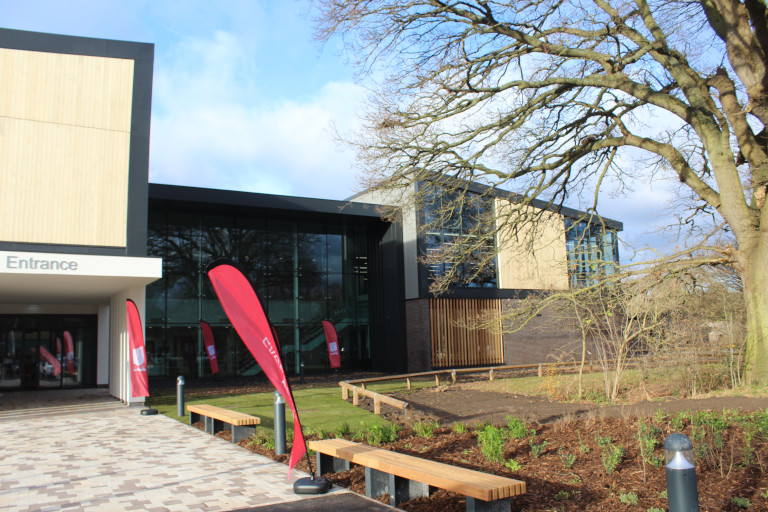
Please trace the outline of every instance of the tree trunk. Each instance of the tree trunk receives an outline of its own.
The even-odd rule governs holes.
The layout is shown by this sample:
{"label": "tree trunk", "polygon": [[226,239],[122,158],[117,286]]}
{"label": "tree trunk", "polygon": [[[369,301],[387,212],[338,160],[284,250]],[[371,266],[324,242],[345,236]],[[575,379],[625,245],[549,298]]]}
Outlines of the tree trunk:
{"label": "tree trunk", "polygon": [[748,257],[742,269],[742,276],[746,313],[747,330],[746,337],[746,371],[747,383],[764,385],[768,384],[768,241],[764,238],[755,244],[755,248],[748,252]]}

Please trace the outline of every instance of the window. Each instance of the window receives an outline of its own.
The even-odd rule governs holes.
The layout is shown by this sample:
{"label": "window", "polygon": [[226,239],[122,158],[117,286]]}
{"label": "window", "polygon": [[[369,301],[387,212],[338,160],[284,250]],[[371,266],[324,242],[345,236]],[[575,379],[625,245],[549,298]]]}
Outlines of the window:
{"label": "window", "polygon": [[575,287],[587,286],[596,283],[601,276],[615,274],[618,270],[619,256],[617,235],[616,231],[606,227],[600,223],[583,221],[565,217],[566,240],[570,286]]}
{"label": "window", "polygon": [[[493,199],[465,191],[448,191],[433,186],[426,200],[423,215],[426,232],[424,238],[424,246],[430,281],[454,271],[456,275],[450,287],[497,288],[494,234],[489,227],[488,217],[493,214]],[[455,244],[463,244],[460,251]]]}

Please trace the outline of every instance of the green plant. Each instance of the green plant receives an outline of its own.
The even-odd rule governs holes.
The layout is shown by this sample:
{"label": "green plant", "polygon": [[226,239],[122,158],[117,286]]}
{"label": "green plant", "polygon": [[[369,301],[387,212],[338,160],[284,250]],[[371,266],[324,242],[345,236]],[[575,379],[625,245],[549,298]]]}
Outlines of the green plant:
{"label": "green plant", "polygon": [[667,490],[664,490],[659,493],[659,498],[666,499],[668,499],[668,494]]}
{"label": "green plant", "polygon": [[568,491],[564,490],[559,490],[553,497],[557,500],[566,500],[570,498],[570,494]]}
{"label": "green plant", "polygon": [[370,445],[377,446],[385,443],[392,442],[396,440],[399,427],[393,424],[386,424],[374,423],[369,426],[365,435],[366,440]]}
{"label": "green plant", "polygon": [[588,454],[590,450],[589,446],[582,440],[581,435],[579,430],[576,430],[576,432],[579,444],[579,448],[582,454]]}
{"label": "green plant", "polygon": [[768,489],[765,489],[767,490],[760,494],[760,498],[761,497],[765,499],[768,499]]}
{"label": "green plant", "polygon": [[655,413],[654,414],[654,421],[658,424],[664,423],[663,422],[666,417],[666,414],[660,409],[657,409]]}
{"label": "green plant", "polygon": [[529,435],[530,431],[529,431],[527,426],[523,420],[517,417],[507,416],[507,430],[508,434],[511,439],[522,439]]}
{"label": "green plant", "polygon": [[619,497],[620,501],[624,504],[631,505],[637,505],[639,501],[637,494],[633,492],[626,493],[620,493]]}
{"label": "green plant", "polygon": [[518,471],[522,468],[522,464],[517,461],[513,458],[504,461],[503,464],[506,467],[511,471]]}
{"label": "green plant", "polygon": [[663,457],[654,454],[655,448],[661,444],[657,437],[662,432],[655,426],[646,424],[642,419],[638,423],[638,437],[642,459],[655,467],[661,467],[663,464]]}
{"label": "green plant", "polygon": [[730,501],[738,507],[738,508],[745,509],[749,508],[751,505],[751,503],[749,499],[744,497],[733,497]]}
{"label": "green plant", "polygon": [[342,438],[347,436],[351,434],[351,429],[350,425],[346,422],[344,422],[336,428],[336,437]]}
{"label": "green plant", "polygon": [[608,436],[602,436],[596,435],[595,439],[598,445],[602,447],[601,461],[606,471],[606,474],[612,474],[615,469],[623,460],[625,454],[625,450],[623,447],[619,447],[612,444],[612,439]]}
{"label": "green plant", "polygon": [[563,464],[566,469],[570,469],[574,465],[576,458],[574,454],[566,452],[563,449],[561,445],[557,450],[560,458]]}
{"label": "green plant", "polygon": [[531,448],[531,452],[534,458],[539,458],[547,444],[546,440],[539,444],[535,443],[532,437],[529,442]]}
{"label": "green plant", "polygon": [[452,428],[453,432],[458,433],[463,433],[467,432],[467,425],[461,422],[455,422],[452,424]]}
{"label": "green plant", "polygon": [[664,509],[656,507],[651,507],[646,510],[646,512],[666,512]]}
{"label": "green plant", "polygon": [[491,462],[503,463],[504,459],[504,437],[502,429],[500,429],[492,425],[486,425],[478,435],[478,442],[482,454]]}
{"label": "green plant", "polygon": [[670,427],[673,431],[680,432],[684,429],[685,425],[685,420],[690,413],[688,412],[679,412],[676,416],[670,417],[669,423]]}
{"label": "green plant", "polygon": [[419,421],[412,425],[414,432],[417,436],[425,438],[430,438],[434,436],[434,431],[439,427],[439,423],[436,421]]}

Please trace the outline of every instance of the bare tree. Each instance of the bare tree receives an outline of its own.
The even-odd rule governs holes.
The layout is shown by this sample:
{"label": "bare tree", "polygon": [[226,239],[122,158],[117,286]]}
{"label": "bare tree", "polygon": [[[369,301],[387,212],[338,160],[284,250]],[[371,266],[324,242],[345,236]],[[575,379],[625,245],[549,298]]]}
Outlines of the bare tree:
{"label": "bare tree", "polygon": [[[522,222],[535,225],[547,209],[530,209],[536,199],[555,210],[572,196],[591,197],[587,213],[594,216],[607,182],[621,184],[640,171],[649,179],[679,180],[679,201],[683,224],[699,235],[694,245],[708,250],[689,259],[687,251],[666,259],[679,266],[726,262],[740,274],[747,315],[747,373],[749,381],[768,383],[768,174],[768,6],[765,0],[595,0],[588,2],[573,0],[319,0],[318,36],[324,40],[339,33],[365,73],[378,83],[368,114],[366,131],[354,140],[372,185],[383,190],[413,190],[412,185],[441,175],[441,186],[461,191],[450,179],[466,180],[520,193],[515,208],[508,209],[506,230],[528,235],[532,231],[513,227]],[[638,154],[646,155],[642,166],[629,164]],[[466,197],[457,194],[457,209]],[[465,240],[477,241],[485,232]],[[490,258],[475,250],[480,260]]]}

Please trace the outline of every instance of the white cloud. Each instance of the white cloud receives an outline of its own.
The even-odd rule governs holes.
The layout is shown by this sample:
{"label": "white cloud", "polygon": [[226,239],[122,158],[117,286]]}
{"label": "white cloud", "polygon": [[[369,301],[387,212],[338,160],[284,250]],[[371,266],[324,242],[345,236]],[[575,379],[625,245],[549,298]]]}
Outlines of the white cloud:
{"label": "white cloud", "polygon": [[154,182],[339,199],[350,195],[356,180],[352,167],[353,153],[341,150],[328,129],[332,121],[344,129],[356,124],[355,114],[365,94],[364,89],[349,82],[328,82],[314,93],[302,96],[301,100],[273,98],[270,81],[285,77],[275,77],[258,67],[258,57],[244,50],[245,46],[235,34],[219,31],[208,39],[186,39],[170,51],[156,59],[150,179]]}

